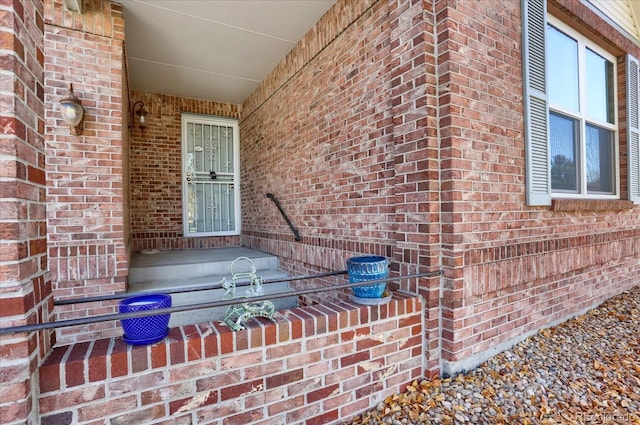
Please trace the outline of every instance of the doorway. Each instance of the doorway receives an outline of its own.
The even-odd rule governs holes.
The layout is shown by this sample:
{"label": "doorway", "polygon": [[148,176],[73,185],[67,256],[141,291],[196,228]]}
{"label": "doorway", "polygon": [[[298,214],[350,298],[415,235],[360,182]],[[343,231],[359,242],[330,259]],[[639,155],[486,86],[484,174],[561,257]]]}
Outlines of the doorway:
{"label": "doorway", "polygon": [[184,237],[240,235],[239,152],[239,126],[237,120],[218,117],[189,114],[182,114],[182,188]]}

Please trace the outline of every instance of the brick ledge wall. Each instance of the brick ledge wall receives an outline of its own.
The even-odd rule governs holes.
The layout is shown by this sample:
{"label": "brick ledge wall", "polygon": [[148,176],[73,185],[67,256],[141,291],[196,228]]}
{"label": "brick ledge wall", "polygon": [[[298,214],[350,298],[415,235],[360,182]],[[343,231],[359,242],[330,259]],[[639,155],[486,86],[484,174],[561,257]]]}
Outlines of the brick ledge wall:
{"label": "brick ledge wall", "polygon": [[174,328],[163,342],[148,346],[127,346],[120,337],[55,347],[39,369],[40,396],[38,401],[42,424],[78,424],[108,421],[112,424],[153,423],[169,420],[173,423],[224,423],[228,425],[254,423],[321,424],[339,423],[374,405],[389,395],[402,390],[407,383],[422,376],[424,367],[423,344],[423,299],[411,295],[395,293],[391,303],[380,306],[362,306],[348,302],[341,302],[303,307],[279,312],[275,323],[264,319],[252,319],[244,331],[234,332],[219,323],[205,323]]}

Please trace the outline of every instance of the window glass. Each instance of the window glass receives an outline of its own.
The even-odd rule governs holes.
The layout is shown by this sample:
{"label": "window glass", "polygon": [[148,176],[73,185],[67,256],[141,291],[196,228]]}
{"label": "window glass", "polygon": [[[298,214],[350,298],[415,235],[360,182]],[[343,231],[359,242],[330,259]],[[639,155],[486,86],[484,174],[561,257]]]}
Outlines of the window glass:
{"label": "window glass", "polygon": [[586,81],[587,85],[586,89],[587,111],[587,115],[591,118],[611,123],[614,123],[613,110],[612,88],[613,77],[612,72],[613,68],[613,64],[599,55],[586,48]]}
{"label": "window glass", "polygon": [[547,46],[545,50],[547,56],[548,118],[551,188],[552,193],[562,197],[612,197],[618,195],[618,165],[616,139],[615,58],[589,40],[560,21],[550,18],[547,27]]}
{"label": "window glass", "polygon": [[578,68],[578,43],[573,39],[569,37],[552,26],[548,26],[546,49],[548,68],[547,78],[548,88],[548,94],[550,103],[566,110],[577,112],[579,111],[579,91]]}
{"label": "window glass", "polygon": [[549,125],[551,146],[551,178],[552,190],[557,191],[567,191],[576,192],[578,189],[577,167],[578,149],[578,124],[577,120],[555,113],[550,113]]}
{"label": "window glass", "polygon": [[591,125],[586,125],[586,153],[587,189],[589,193],[613,193],[614,176],[613,163],[614,148],[613,141],[613,133],[608,130]]}

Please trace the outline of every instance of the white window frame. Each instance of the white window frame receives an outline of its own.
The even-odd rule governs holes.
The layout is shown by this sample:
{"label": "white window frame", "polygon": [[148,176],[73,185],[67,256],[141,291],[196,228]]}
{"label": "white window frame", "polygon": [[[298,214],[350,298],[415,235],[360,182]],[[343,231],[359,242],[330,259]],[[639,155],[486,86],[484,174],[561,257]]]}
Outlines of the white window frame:
{"label": "white window frame", "polygon": [[[575,199],[620,199],[620,160],[619,147],[618,108],[617,63],[616,58],[584,36],[553,16],[549,15],[547,23],[578,43],[578,80],[579,112],[567,110],[550,102],[548,106],[549,110],[548,114],[555,112],[579,122],[579,157],[576,171],[578,175],[578,193],[551,189],[552,198]],[[599,127],[613,132],[613,162],[612,166],[614,172],[613,193],[588,193],[587,189],[586,166],[587,168],[586,127],[587,122]],[[586,49],[593,51],[613,64],[613,111],[614,123],[596,121],[587,116],[586,91]]]}
{"label": "white window frame", "polygon": [[[522,22],[522,50],[523,78],[526,181],[526,203],[530,206],[551,206],[552,198],[567,197],[566,195],[552,194],[551,187],[549,129],[549,110],[547,90],[546,54],[545,50],[547,19],[547,0],[521,0]],[[625,70],[627,117],[626,127],[627,141],[627,175],[628,199],[634,203],[640,205],[640,120],[639,116],[640,104],[640,60],[627,53]],[[596,194],[585,194],[576,197],[582,199],[598,199]],[[621,192],[621,182],[618,174],[616,191]],[[617,59],[613,64],[620,65]],[[621,168],[618,162],[618,173]]]}

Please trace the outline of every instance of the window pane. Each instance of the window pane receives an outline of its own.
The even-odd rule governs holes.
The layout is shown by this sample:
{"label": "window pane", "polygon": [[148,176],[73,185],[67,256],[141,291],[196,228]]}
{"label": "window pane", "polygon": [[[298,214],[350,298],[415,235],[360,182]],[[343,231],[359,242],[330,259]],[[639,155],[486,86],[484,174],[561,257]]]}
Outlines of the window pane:
{"label": "window pane", "polygon": [[586,94],[587,106],[587,113],[589,117],[612,123],[614,123],[612,91],[613,93],[613,64],[599,55],[586,48],[586,68],[587,90]]}
{"label": "window pane", "polygon": [[577,152],[578,124],[576,120],[554,113],[550,113],[550,118],[549,123],[550,129],[551,151],[551,170],[552,190],[557,191],[571,191],[576,192],[578,189],[578,181],[576,171],[577,160],[578,156]]}
{"label": "window pane", "polygon": [[548,71],[547,76],[548,84],[548,88],[547,92],[551,105],[572,111],[579,112],[578,53],[578,46],[576,41],[549,25],[547,31],[547,41],[546,46],[548,62]]}
{"label": "window pane", "polygon": [[613,155],[613,134],[611,131],[591,125],[586,125],[586,150],[587,182],[587,191],[590,193],[594,192],[603,193],[613,193],[614,178]]}

